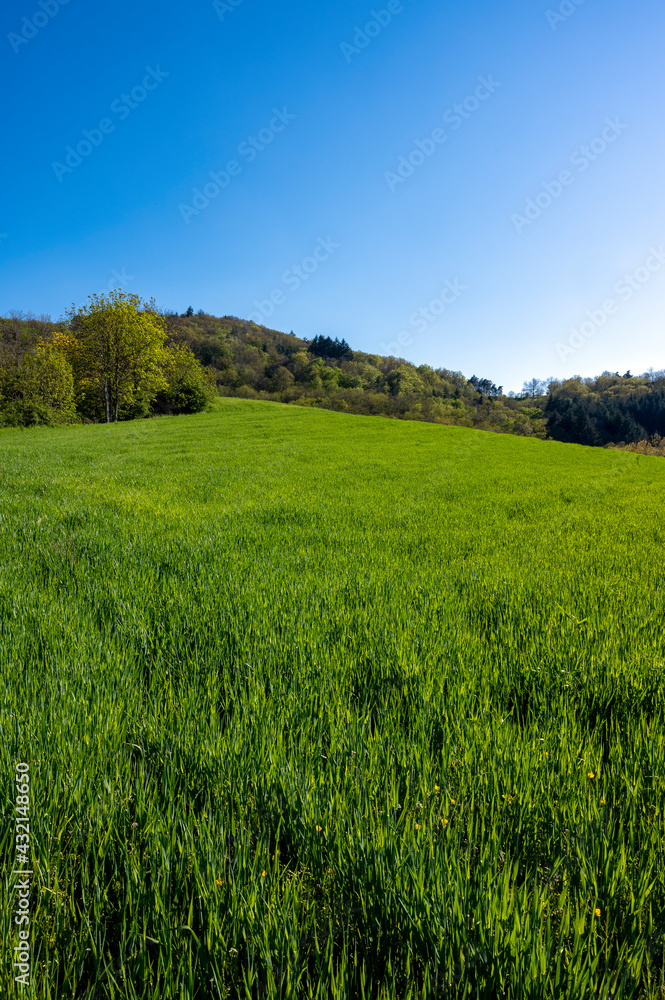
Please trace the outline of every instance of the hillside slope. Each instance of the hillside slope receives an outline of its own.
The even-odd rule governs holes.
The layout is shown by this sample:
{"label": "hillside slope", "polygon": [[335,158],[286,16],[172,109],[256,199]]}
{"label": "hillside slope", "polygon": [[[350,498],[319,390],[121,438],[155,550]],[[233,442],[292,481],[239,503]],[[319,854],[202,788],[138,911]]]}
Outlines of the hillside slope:
{"label": "hillside slope", "polygon": [[[139,422],[3,432],[0,441],[0,754],[5,775],[20,761],[30,766],[36,996],[201,998],[319,996],[572,998],[582,996],[648,997],[664,972],[665,860],[662,820],[665,803],[665,536],[661,516],[665,463],[642,456],[415,422],[384,421],[263,402],[223,399],[209,413]],[[11,996],[11,951],[0,954],[0,986]],[[13,913],[4,883],[1,912]]]}
{"label": "hillside slope", "polygon": [[[232,397],[269,400],[315,408],[460,426],[596,446],[627,447],[646,454],[665,455],[665,371],[634,375],[605,372],[596,378],[532,379],[520,394],[507,393],[488,378],[466,377],[460,372],[354,350],[343,340],[320,336],[307,340],[232,317],[215,317],[190,309],[184,314],[150,312],[150,322],[159,322],[165,340],[160,358],[164,384],[157,394],[142,400],[138,388],[119,412],[122,419],[165,413],[195,412],[205,406],[211,392]],[[103,409],[99,375],[81,368],[75,318],[54,325],[50,320],[16,316],[0,320],[0,426],[99,419]]]}
{"label": "hillside slope", "polygon": [[426,365],[415,366],[404,359],[351,350],[344,340],[316,337],[309,340],[276,331],[233,317],[217,318],[201,312],[189,315],[166,314],[167,325],[173,339],[191,349],[198,359],[215,370],[220,393],[245,398],[266,399],[345,412],[458,425],[544,438],[545,424],[539,400],[508,398],[489,379],[467,378],[460,372]]}

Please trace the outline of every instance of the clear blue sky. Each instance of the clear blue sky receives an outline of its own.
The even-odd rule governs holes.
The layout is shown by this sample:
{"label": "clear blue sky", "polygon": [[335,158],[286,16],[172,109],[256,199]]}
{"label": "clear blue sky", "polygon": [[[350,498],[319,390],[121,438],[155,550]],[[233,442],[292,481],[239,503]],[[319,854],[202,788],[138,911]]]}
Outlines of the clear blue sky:
{"label": "clear blue sky", "polygon": [[10,0],[3,5],[0,43],[4,124],[0,224],[0,314],[16,309],[59,317],[69,305],[113,284],[155,299],[164,308],[264,318],[267,325],[309,338],[317,334],[344,337],[356,348],[473,373],[517,390],[526,378],[665,368],[665,188],[662,177],[665,10],[661,0],[514,1],[454,0],[275,2],[259,0],[105,1]]}

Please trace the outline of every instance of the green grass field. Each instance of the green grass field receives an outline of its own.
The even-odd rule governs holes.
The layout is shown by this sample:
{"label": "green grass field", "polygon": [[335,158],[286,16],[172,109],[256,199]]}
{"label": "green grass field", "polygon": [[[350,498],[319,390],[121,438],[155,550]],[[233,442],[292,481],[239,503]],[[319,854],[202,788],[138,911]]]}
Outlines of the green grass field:
{"label": "green grass field", "polygon": [[[228,398],[207,414],[112,425],[0,433],[0,749],[3,773],[1,994],[64,1000],[250,998],[585,998],[665,996],[665,463],[661,459],[421,423],[391,421]],[[13,984],[15,763],[30,764],[32,987],[23,991]]]}

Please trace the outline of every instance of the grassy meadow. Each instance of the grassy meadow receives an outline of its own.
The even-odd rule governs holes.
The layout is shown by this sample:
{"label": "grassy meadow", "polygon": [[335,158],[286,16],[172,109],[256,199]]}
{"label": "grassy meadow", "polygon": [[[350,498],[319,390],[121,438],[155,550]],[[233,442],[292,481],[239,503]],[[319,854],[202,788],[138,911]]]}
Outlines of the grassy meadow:
{"label": "grassy meadow", "polygon": [[[206,413],[118,424],[0,432],[0,756],[3,774],[0,994],[52,1000],[203,1000],[207,998],[378,998],[558,998],[665,998],[665,463],[660,458],[425,423],[386,420],[227,398]],[[31,766],[33,986],[22,992],[12,981],[15,767],[20,760]]]}

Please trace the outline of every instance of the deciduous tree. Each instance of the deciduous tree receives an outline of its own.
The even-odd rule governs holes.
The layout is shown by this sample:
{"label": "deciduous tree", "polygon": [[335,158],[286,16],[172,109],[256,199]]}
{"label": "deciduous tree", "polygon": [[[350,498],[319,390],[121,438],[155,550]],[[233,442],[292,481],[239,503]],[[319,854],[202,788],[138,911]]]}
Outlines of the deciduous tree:
{"label": "deciduous tree", "polygon": [[168,384],[164,369],[164,351],[165,331],[162,318],[158,314],[153,302],[145,303],[137,295],[114,290],[107,294],[89,296],[88,305],[78,308],[73,305],[68,314],[71,336],[69,343],[73,368],[78,377],[78,390],[85,396],[91,395],[101,402],[106,423],[118,421],[122,409],[136,410],[142,406],[147,408]]}

